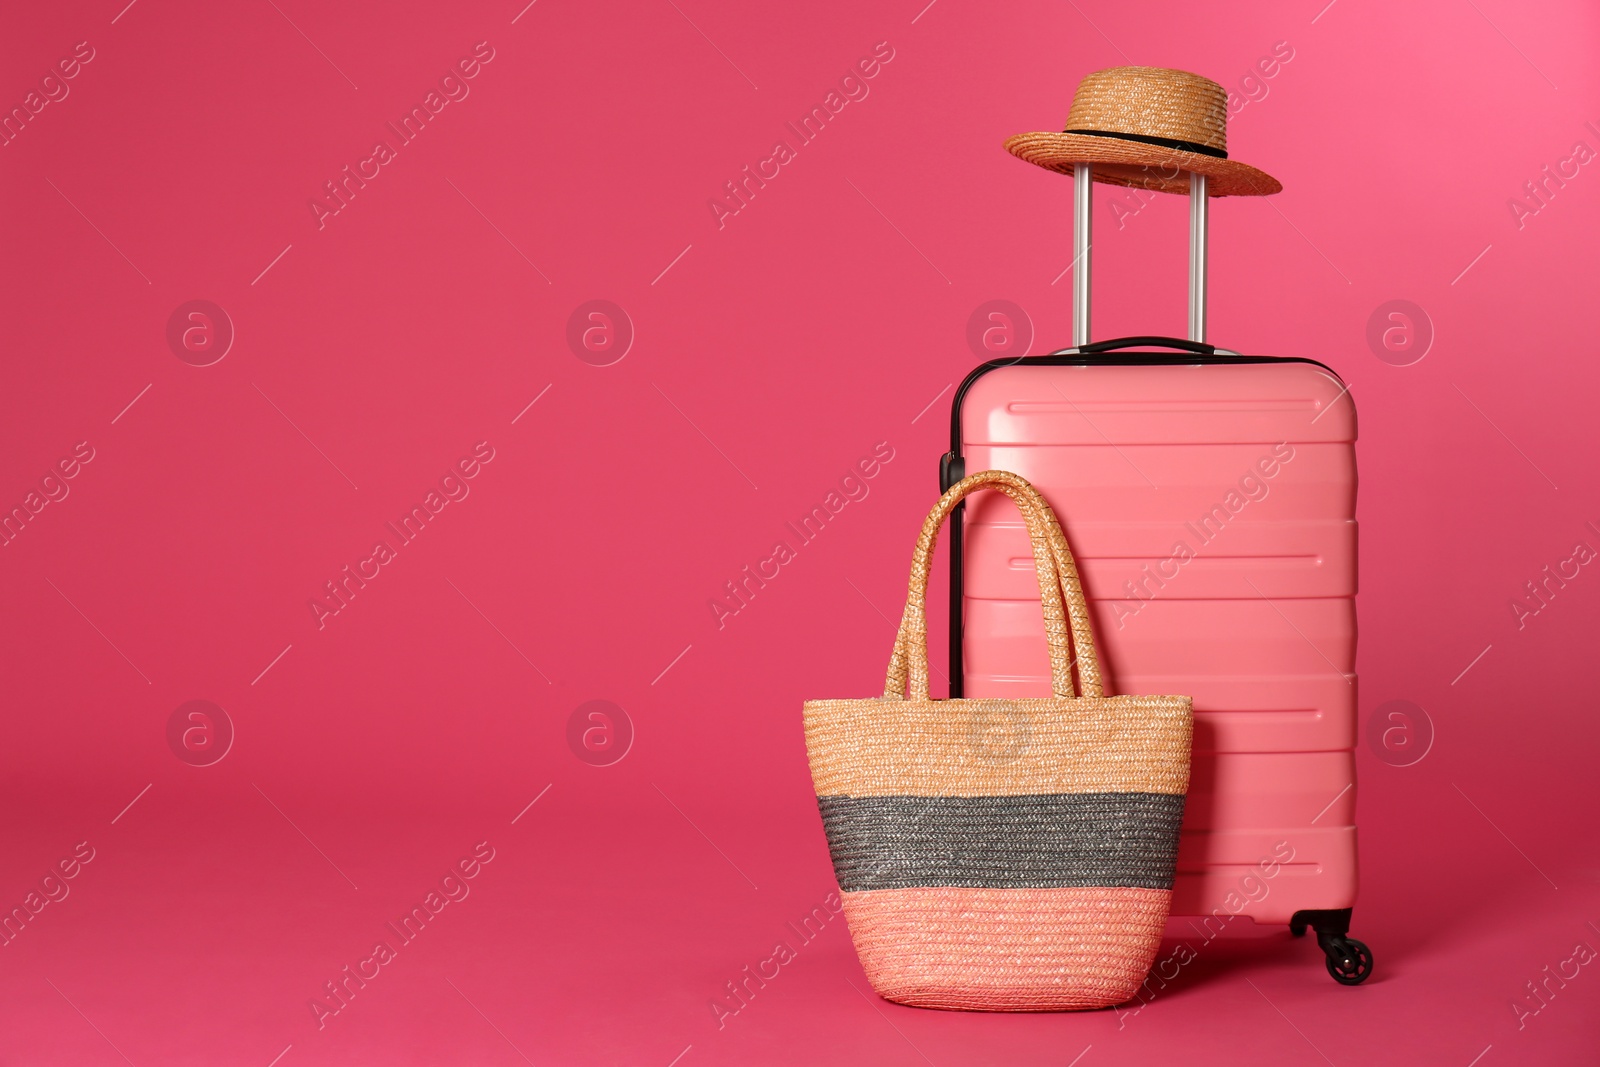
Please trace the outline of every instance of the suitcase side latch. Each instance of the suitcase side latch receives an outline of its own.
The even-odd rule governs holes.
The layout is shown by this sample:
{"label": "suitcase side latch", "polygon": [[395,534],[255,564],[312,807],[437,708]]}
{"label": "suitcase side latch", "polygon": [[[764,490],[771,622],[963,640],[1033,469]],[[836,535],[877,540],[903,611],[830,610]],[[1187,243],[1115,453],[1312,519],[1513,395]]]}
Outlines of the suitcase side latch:
{"label": "suitcase side latch", "polygon": [[964,458],[952,451],[945,454],[940,458],[940,493],[947,491],[957,482],[966,476]]}

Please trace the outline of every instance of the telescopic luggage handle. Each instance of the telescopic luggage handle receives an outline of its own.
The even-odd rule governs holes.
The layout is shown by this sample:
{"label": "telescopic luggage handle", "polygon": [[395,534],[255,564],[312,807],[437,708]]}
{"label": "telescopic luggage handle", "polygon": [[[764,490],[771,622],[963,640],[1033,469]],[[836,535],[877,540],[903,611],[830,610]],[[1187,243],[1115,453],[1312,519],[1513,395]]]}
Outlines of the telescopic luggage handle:
{"label": "telescopic luggage handle", "polygon": [[[1073,163],[1074,193],[1074,214],[1073,345],[1080,351],[1089,352],[1091,273],[1093,168],[1090,163]],[[1204,344],[1206,335],[1207,246],[1208,242],[1208,193],[1206,175],[1190,172],[1190,232],[1188,333],[1190,341]],[[1148,343],[1169,344],[1172,339],[1141,339]]]}

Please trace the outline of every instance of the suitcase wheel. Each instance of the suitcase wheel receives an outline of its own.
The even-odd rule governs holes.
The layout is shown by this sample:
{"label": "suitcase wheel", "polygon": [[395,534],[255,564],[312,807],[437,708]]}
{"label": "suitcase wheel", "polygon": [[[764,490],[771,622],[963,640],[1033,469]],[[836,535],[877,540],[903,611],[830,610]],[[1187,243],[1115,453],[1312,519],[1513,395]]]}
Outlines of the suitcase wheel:
{"label": "suitcase wheel", "polygon": [[1291,935],[1302,938],[1308,929],[1316,930],[1318,946],[1323,950],[1328,973],[1340,984],[1352,986],[1360,984],[1370,977],[1373,965],[1372,954],[1367,945],[1348,936],[1351,916],[1351,908],[1332,910],[1304,910],[1293,913],[1289,925]]}
{"label": "suitcase wheel", "polygon": [[1326,964],[1329,974],[1339,983],[1345,985],[1357,985],[1369,978],[1372,968],[1372,956],[1367,944],[1352,938],[1329,938],[1323,946],[1326,956]]}

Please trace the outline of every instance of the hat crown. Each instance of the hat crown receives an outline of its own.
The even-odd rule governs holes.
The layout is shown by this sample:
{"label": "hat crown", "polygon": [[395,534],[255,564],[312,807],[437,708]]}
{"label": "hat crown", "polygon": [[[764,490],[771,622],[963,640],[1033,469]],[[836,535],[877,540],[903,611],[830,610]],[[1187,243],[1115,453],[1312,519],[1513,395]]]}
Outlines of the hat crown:
{"label": "hat crown", "polygon": [[1227,92],[1216,82],[1189,72],[1161,68],[1124,66],[1091,73],[1082,79],[1074,96],[1064,132],[1096,131],[1154,137],[1202,145],[1226,153]]}

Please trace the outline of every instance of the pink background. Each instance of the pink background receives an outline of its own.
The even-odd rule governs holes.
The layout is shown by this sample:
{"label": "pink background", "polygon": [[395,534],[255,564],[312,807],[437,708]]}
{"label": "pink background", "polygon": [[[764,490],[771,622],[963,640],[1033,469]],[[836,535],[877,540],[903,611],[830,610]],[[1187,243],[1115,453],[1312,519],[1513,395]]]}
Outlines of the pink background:
{"label": "pink background", "polygon": [[[95,855],[0,953],[0,1060],[18,1063],[924,1063],[1482,1063],[1592,1064],[1600,1038],[1600,973],[1593,965],[1517,1013],[1526,985],[1600,939],[1593,666],[1600,584],[1587,565],[1519,628],[1509,600],[1582,541],[1600,549],[1592,311],[1600,180],[1586,164],[1520,226],[1507,201],[1583,142],[1600,150],[1599,15],[1581,2],[1120,4],[828,3],[769,9],[706,0],[346,6],[117,0],[13,11],[0,34],[0,105],[15,106],[82,40],[94,56],[0,153],[6,357],[0,389],[0,507],[19,507],[79,441],[95,456],[0,552],[4,623],[0,903],[15,908],[83,840]],[[878,690],[916,524],[934,498],[952,385],[979,359],[965,342],[968,316],[991,298],[1026,308],[1042,352],[1070,337],[1070,184],[1006,156],[1004,136],[1060,126],[1079,76],[1124,61],[1197,70],[1235,91],[1281,40],[1294,51],[1231,122],[1231,152],[1284,181],[1278,198],[1214,203],[1212,334],[1229,348],[1322,359],[1348,380],[1362,416],[1362,716],[1397,698],[1426,710],[1434,744],[1409,767],[1360,748],[1363,890],[1353,930],[1374,948],[1377,974],[1357,990],[1334,986],[1313,946],[1266,927],[1209,946],[1138,1015],[973,1016],[909,1010],[873,998],[837,921],[720,1027],[709,1004],[834,888],[800,741],[800,701]],[[1097,210],[1097,335],[1183,332],[1183,200],[1163,197],[1123,223],[1103,192]],[[882,441],[894,452],[869,490],[720,630],[707,603]],[[308,1004],[481,841],[495,851],[469,888],[322,1026]],[[707,203],[883,41],[894,55],[819,136],[720,228]],[[482,440],[495,458],[322,629],[309,603]],[[484,40],[494,59],[322,229],[308,203]],[[620,362],[595,367],[568,348],[568,316],[594,298],[623,307],[637,336]],[[237,734],[221,762],[191,767],[167,744],[168,719],[190,699],[220,704]],[[191,299],[220,305],[237,334],[221,362],[192,367],[167,345],[168,317]],[[1435,337],[1421,362],[1394,367],[1367,346],[1368,317],[1394,298],[1423,307]],[[568,717],[590,699],[621,705],[635,734],[623,760],[591,767],[568,746]]]}

